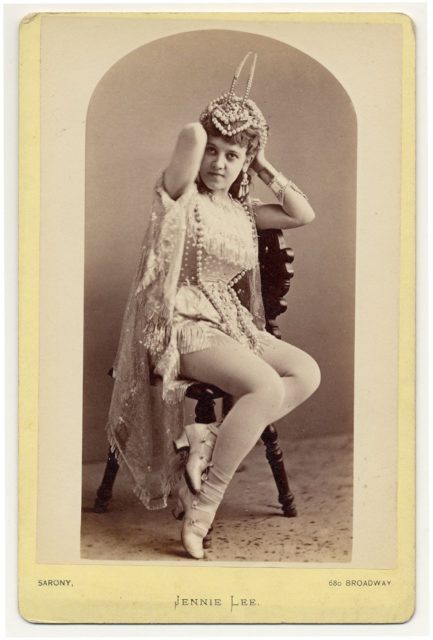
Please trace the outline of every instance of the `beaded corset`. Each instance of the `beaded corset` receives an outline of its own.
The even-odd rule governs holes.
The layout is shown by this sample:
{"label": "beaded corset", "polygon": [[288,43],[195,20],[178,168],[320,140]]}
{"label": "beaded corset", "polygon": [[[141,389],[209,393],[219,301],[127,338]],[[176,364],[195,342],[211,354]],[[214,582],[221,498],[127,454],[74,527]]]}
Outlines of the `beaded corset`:
{"label": "beaded corset", "polygon": [[212,324],[221,331],[241,342],[250,341],[252,348],[257,347],[250,316],[240,302],[233,288],[234,284],[248,271],[254,268],[257,262],[256,236],[255,223],[243,207],[237,201],[212,199],[205,195],[200,194],[194,210],[189,215],[179,282],[180,289],[177,294],[175,307],[185,320],[189,315],[192,320],[204,320]]}

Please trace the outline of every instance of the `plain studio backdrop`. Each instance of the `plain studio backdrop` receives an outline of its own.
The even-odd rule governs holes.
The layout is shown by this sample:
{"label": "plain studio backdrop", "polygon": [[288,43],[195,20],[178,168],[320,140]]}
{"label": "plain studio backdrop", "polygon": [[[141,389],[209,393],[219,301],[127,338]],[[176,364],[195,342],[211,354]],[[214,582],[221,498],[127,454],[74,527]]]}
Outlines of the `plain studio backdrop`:
{"label": "plain studio backdrop", "polygon": [[[197,120],[206,103],[228,89],[236,66],[249,50],[259,53],[251,96],[258,104],[271,127],[266,152],[268,159],[307,194],[317,216],[311,225],[284,232],[288,246],[295,250],[294,277],[287,299],[289,311],[278,317],[283,339],[309,352],[318,362],[322,372],[322,384],[312,398],[278,423],[282,445],[294,438],[353,432],[356,190],[356,116],[349,95],[332,74],[317,61],[297,49],[268,37],[228,30],[207,30],[188,32],[162,38],[132,51],[111,67],[96,86],[89,105],[86,127],[85,262],[83,453],[84,462],[103,460],[107,453],[105,427],[113,383],[107,374],[114,360],[124,308],[149,217],[154,182],[169,161],[179,130],[184,124]],[[274,202],[273,194],[256,179],[253,194],[265,201]],[[237,94],[244,90],[247,72],[238,83]]]}

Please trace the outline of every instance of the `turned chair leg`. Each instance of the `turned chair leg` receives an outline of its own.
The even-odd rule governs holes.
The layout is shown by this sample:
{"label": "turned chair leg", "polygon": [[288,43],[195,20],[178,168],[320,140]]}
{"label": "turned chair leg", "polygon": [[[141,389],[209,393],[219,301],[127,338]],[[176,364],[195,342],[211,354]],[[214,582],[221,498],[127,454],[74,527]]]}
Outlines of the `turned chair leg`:
{"label": "turned chair leg", "polygon": [[282,507],[284,517],[296,517],[297,513],[294,496],[291,492],[283,459],[283,453],[279,445],[277,432],[274,425],[269,425],[262,434],[261,438],[266,448],[266,457],[270,465],[276,484],[278,492],[278,499]]}
{"label": "turned chair leg", "polygon": [[107,511],[108,505],[112,497],[112,492],[114,483],[119,467],[119,465],[113,452],[109,450],[109,453],[103,478],[100,486],[97,491],[97,496],[95,500],[93,511],[96,513],[104,513]]}
{"label": "turned chair leg", "polygon": [[195,421],[198,423],[203,423],[208,424],[216,421],[215,406],[215,402],[211,398],[205,397],[198,400],[195,407]]}

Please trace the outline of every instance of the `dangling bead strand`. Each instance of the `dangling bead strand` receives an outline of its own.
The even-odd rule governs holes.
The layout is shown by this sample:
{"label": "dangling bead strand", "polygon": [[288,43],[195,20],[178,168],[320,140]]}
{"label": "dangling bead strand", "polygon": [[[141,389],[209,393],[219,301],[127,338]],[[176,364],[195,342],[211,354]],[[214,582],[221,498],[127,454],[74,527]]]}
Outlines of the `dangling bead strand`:
{"label": "dangling bead strand", "polygon": [[[235,276],[228,284],[230,294],[236,306],[240,324],[245,333],[248,337],[254,350],[259,342],[256,337],[251,331],[245,321],[244,308],[233,286],[243,278],[247,270],[243,269],[240,273]],[[247,202],[243,202],[242,206],[247,214],[250,221],[254,244],[257,247],[257,230],[254,217]]]}
{"label": "dangling bead strand", "polygon": [[198,205],[196,205],[194,211],[196,223],[197,235],[196,260],[196,267],[197,285],[213,305],[219,314],[223,323],[226,332],[233,337],[235,337],[234,333],[231,328],[229,320],[228,320],[220,302],[211,290],[211,289],[206,286],[202,279],[203,265],[202,261],[203,259],[203,239],[204,235],[203,228],[203,224],[200,215]]}

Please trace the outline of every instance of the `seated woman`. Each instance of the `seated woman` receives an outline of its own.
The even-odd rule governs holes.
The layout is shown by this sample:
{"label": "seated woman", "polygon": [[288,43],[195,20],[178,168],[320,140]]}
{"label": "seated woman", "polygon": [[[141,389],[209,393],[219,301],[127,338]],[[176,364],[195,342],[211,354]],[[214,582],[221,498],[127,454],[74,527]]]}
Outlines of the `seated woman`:
{"label": "seated woman", "polygon": [[[268,131],[265,119],[255,103],[248,98],[255,65],[254,58],[245,96],[234,95],[234,87],[248,54],[237,69],[230,91],[210,103],[197,122],[186,125],[180,132],[171,161],[156,186],[150,226],[125,316],[115,368],[115,383],[108,427],[110,443],[135,477],[137,493],[149,509],[166,505],[166,497],[176,478],[175,465],[167,451],[167,442],[173,438],[177,450],[188,447],[190,451],[176,513],[183,513],[182,543],[191,557],[204,558],[203,542],[227,487],[239,465],[252,448],[268,424],[286,415],[311,395],[319,385],[320,373],[316,362],[305,352],[276,338],[265,331],[260,288],[257,241],[257,229],[288,229],[306,224],[314,219],[314,213],[304,194],[269,163],[264,152]],[[191,380],[215,385],[232,396],[234,404],[221,423],[188,425],[180,434],[179,415],[161,419],[157,427],[152,420],[152,400],[148,389],[150,382],[149,371],[162,377],[162,397],[165,404],[178,407]],[[253,203],[249,196],[249,184],[254,171],[276,195],[278,204]],[[244,276],[249,282],[250,310],[241,304],[234,287]]]}

